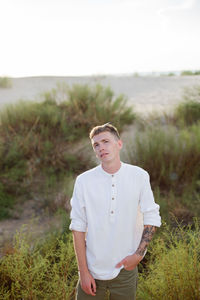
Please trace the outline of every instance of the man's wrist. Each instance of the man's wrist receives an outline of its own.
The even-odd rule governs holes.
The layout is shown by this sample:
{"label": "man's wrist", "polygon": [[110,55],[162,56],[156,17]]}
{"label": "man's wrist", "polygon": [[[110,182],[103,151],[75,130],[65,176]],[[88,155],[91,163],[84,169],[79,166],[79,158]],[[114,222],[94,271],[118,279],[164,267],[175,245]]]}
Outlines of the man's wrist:
{"label": "man's wrist", "polygon": [[139,247],[138,248],[135,253],[136,255],[143,258],[145,254],[147,248],[143,248]]}
{"label": "man's wrist", "polygon": [[84,274],[89,273],[89,271],[87,267],[85,268],[78,269],[78,273],[80,274]]}
{"label": "man's wrist", "polygon": [[137,257],[139,261],[140,260],[141,261],[143,259],[144,255],[140,255],[142,254],[136,250],[136,251],[133,255]]}

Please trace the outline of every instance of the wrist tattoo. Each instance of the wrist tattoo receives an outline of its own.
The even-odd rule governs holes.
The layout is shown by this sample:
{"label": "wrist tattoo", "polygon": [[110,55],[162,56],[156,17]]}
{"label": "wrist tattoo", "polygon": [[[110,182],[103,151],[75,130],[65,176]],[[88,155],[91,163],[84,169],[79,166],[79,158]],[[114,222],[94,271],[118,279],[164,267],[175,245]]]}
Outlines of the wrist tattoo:
{"label": "wrist tattoo", "polygon": [[142,236],[141,241],[138,248],[135,253],[141,256],[143,256],[149,243],[151,240],[156,230],[156,227],[154,226],[147,226],[146,228],[145,226]]}

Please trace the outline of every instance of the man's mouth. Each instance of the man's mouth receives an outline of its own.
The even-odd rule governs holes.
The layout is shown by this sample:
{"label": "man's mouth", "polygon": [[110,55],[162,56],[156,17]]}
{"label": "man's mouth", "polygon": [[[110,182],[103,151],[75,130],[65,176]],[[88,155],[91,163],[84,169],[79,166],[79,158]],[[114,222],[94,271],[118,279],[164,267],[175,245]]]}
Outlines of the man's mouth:
{"label": "man's mouth", "polygon": [[109,154],[107,153],[103,153],[99,156],[102,158],[106,156],[107,155]]}

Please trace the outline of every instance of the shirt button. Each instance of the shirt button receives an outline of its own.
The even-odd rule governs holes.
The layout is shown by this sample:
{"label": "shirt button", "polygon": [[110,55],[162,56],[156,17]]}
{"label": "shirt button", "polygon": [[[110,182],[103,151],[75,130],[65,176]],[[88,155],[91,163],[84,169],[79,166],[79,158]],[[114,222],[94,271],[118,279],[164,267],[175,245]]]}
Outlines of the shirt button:
{"label": "shirt button", "polygon": [[115,211],[111,211],[111,214],[115,213],[113,212]]}
{"label": "shirt button", "polygon": [[114,200],[114,197],[112,197],[112,200]]}
{"label": "shirt button", "polygon": [[114,175],[111,176],[114,177]]}
{"label": "shirt button", "polygon": [[112,184],[112,187],[114,187],[114,184]]}

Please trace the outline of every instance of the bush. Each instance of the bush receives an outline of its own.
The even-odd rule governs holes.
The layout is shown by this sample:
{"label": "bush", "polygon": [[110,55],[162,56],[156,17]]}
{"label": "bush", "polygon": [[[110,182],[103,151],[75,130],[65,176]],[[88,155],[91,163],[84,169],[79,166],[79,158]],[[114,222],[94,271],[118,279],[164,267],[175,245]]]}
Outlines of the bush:
{"label": "bush", "polygon": [[162,299],[163,300],[195,300],[200,299],[200,242],[199,244],[200,234],[198,222],[196,220],[195,227],[193,230],[189,227],[185,228],[179,225],[179,227],[173,231],[167,227],[161,235],[161,236],[151,242],[149,248],[150,258],[141,275],[140,273],[137,294],[137,300],[147,300],[151,299],[158,300]]}
{"label": "bush", "polygon": [[175,112],[175,118],[179,123],[179,124],[181,123],[185,125],[190,125],[192,124],[200,121],[200,102],[192,101],[190,101],[186,102],[180,103]]}
{"label": "bush", "polygon": [[[76,260],[73,248],[72,235],[68,231],[62,234],[57,232],[52,233],[47,237],[38,241],[33,244],[31,235],[25,234],[23,229],[16,234],[14,245],[0,260],[0,299],[60,299],[73,300],[74,296],[75,288],[78,277]],[[140,266],[139,281],[137,291],[137,300],[161,299],[184,300],[199,299],[200,293],[200,246],[199,241],[200,237],[199,224],[196,219],[194,228],[190,226],[184,227],[180,225],[174,229],[170,228],[164,223],[162,229],[158,232],[149,246],[147,254],[143,262]]]}
{"label": "bush", "polygon": [[200,71],[199,70],[195,71],[185,70],[183,71],[182,71],[180,75],[183,76],[187,76],[200,75]]}
{"label": "bush", "polygon": [[[69,88],[64,84],[63,85],[59,84],[57,88],[44,95],[46,101],[49,101],[55,103],[63,103],[62,108],[67,109],[68,125],[70,124],[72,128],[79,128],[80,134],[88,134],[88,131],[95,125],[104,123],[111,122],[120,129],[118,130],[121,131],[124,125],[131,124],[136,117],[136,115],[132,112],[132,108],[127,107],[127,99],[122,95],[121,95],[114,99],[114,94],[112,90],[108,87],[106,88],[100,85],[90,87],[87,85],[80,85],[76,84]],[[84,132],[80,130],[83,128]]]}
{"label": "bush", "polygon": [[187,188],[191,190],[195,187],[200,174],[199,166],[200,156],[200,125],[194,125],[189,128],[184,128],[179,130],[171,126],[154,128],[153,126],[149,126],[144,132],[136,132],[134,139],[128,143],[126,151],[126,156],[125,160],[129,163],[140,166],[141,167],[148,171],[151,177],[151,181],[154,188],[158,186],[163,191],[174,190],[176,194],[180,194],[183,190]]}
{"label": "bush", "polygon": [[0,88],[10,88],[12,86],[12,82],[10,78],[6,77],[0,77]]}
{"label": "bush", "polygon": [[51,235],[42,242],[40,241],[33,245],[31,241],[31,237],[23,233],[23,227],[22,230],[16,235],[14,245],[8,254],[2,257],[0,261],[0,299],[60,299],[73,300],[74,290],[78,278],[76,261],[72,241],[72,235],[68,233],[68,234],[61,235],[57,233]]}
{"label": "bush", "polygon": [[20,102],[15,105],[11,105],[1,112],[1,123],[0,132],[9,149],[9,142],[15,137],[23,152],[25,157],[36,156],[42,154],[49,157],[49,154],[55,153],[55,144],[60,144],[64,142],[70,143],[88,135],[89,130],[95,125],[105,123],[109,121],[115,124],[121,132],[124,125],[132,123],[135,118],[135,115],[130,108],[126,106],[126,100],[124,96],[120,96],[113,100],[113,92],[108,88],[104,88],[99,85],[90,89],[87,85],[82,86],[76,85],[69,89],[66,88],[65,93],[62,97],[65,101],[60,100],[61,86],[44,95],[44,101],[40,103]]}
{"label": "bush", "polygon": [[193,224],[194,217],[198,217],[200,214],[200,208],[199,204],[200,200],[200,193],[199,195],[200,187],[200,181],[197,181],[197,186],[193,189],[187,187],[185,192],[184,191],[178,195],[176,189],[167,191],[160,190],[159,186],[153,189],[155,200],[160,206],[160,213],[163,219],[167,221],[167,223],[173,226],[177,226],[175,220],[185,225]]}
{"label": "bush", "polygon": [[196,123],[200,122],[200,87],[199,85],[189,88],[185,88],[183,93],[182,100],[180,103],[175,106],[174,111],[168,112],[164,112],[161,114],[158,112],[154,112],[150,114],[146,120],[144,120],[140,119],[140,125],[141,129],[143,129],[147,126],[162,126],[173,125],[178,128],[183,127],[189,126]]}
{"label": "bush", "polygon": [[3,186],[1,182],[0,185],[0,208],[1,206],[0,213],[0,220],[6,218],[8,218],[10,215],[9,209],[13,207],[14,203],[14,200],[12,196],[11,196],[5,191]]}
{"label": "bush", "polygon": [[184,93],[183,98],[184,101],[179,104],[176,108],[174,114],[175,119],[176,123],[183,125],[190,125],[194,123],[196,123],[200,121],[200,86],[193,86],[195,87],[185,89]]}

